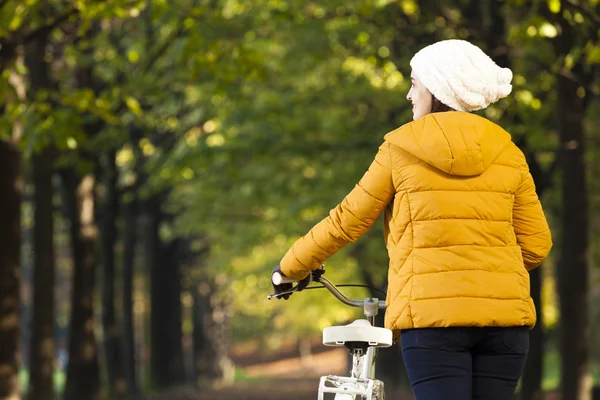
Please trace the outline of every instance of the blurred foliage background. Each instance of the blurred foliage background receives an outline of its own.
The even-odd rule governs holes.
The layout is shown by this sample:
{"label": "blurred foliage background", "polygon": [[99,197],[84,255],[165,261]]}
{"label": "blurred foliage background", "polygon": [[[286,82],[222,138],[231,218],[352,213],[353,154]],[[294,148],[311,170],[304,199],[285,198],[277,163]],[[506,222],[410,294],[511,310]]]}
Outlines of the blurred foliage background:
{"label": "blurred foliage background", "polygon": [[[543,390],[560,392],[564,399],[591,399],[593,382],[600,382],[600,280],[598,245],[600,241],[600,135],[597,128],[600,121],[600,8],[598,0],[344,0],[312,1],[288,0],[0,0],[0,186],[3,190],[0,219],[0,399],[96,399],[141,396],[192,383],[203,390],[225,384],[235,384],[245,372],[235,360],[250,351],[259,360],[310,349],[324,327],[361,317],[360,311],[347,308],[323,291],[305,291],[286,302],[268,301],[270,272],[294,241],[337,205],[366,171],[386,133],[411,120],[409,60],[417,50],[440,39],[461,38],[480,46],[499,64],[514,70],[512,95],[477,113],[505,127],[528,157],[537,188],[553,230],[555,248],[546,263],[532,274],[532,290],[540,320],[532,335],[530,358],[520,389],[521,399],[534,399]],[[387,261],[380,221],[368,234],[327,261],[327,275],[334,283],[363,283],[385,290]],[[407,387],[398,347],[380,353],[379,370],[389,386]],[[366,289],[348,288],[344,291],[354,299],[374,294]]]}

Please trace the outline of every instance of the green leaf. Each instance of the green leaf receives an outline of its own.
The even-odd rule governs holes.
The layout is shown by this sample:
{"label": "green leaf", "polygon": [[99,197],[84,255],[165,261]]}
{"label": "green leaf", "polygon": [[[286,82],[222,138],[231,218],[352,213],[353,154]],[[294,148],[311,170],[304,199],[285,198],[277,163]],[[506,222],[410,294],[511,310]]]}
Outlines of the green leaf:
{"label": "green leaf", "polygon": [[124,100],[129,110],[138,116],[142,116],[143,112],[139,103],[137,99],[131,96],[125,96]]}

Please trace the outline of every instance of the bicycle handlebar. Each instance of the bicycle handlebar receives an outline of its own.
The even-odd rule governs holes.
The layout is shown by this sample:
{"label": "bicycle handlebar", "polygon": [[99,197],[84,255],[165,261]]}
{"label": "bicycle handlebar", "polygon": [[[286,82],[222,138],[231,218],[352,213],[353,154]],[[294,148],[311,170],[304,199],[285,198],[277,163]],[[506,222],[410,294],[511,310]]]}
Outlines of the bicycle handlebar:
{"label": "bicycle handlebar", "polygon": [[[331,282],[327,279],[325,277],[321,276],[318,281],[324,285],[335,297],[343,303],[350,306],[362,308],[365,306],[365,302],[368,299],[362,300],[355,300],[351,299],[346,296]],[[386,309],[386,302],[379,300],[378,303],[378,309]]]}
{"label": "bicycle handlebar", "polygon": [[[323,276],[324,270],[322,269],[318,269],[311,272],[311,280],[320,283],[332,293],[338,300],[347,305],[360,308],[364,308],[366,302],[374,300],[370,298],[359,300],[350,299],[339,290],[333,283]],[[298,281],[290,279],[279,273],[274,273],[272,279],[273,283],[277,285],[284,283],[294,283]],[[267,297],[269,300],[275,297],[295,292],[295,287],[291,291],[278,294],[270,295]],[[379,300],[376,308],[382,309],[386,309],[386,302]]]}

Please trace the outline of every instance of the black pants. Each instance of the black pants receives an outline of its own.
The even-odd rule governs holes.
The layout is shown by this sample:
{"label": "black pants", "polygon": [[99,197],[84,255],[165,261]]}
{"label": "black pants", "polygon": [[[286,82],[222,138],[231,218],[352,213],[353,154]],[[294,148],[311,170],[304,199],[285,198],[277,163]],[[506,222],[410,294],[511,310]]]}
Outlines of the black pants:
{"label": "black pants", "polygon": [[498,328],[494,327],[453,327],[449,328],[433,328],[413,329],[402,331],[401,338],[403,357],[413,391],[417,400],[508,400],[512,398],[526,361],[529,344],[529,329],[525,327]]}

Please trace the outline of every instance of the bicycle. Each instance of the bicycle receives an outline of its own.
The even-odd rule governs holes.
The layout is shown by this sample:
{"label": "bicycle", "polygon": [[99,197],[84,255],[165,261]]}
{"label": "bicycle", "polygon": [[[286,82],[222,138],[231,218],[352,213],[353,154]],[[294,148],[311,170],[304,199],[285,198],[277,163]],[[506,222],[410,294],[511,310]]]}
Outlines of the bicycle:
{"label": "bicycle", "polygon": [[[375,326],[375,318],[379,310],[385,309],[386,303],[376,298],[366,298],[362,300],[352,300],[345,296],[336,286],[323,276],[325,269],[318,269],[311,272],[311,281],[319,283],[323,286],[311,286],[304,289],[326,288],[341,302],[350,306],[363,308],[366,319],[358,319],[347,325],[326,327],[323,331],[323,342],[325,346],[345,347],[352,356],[352,369],[349,377],[345,377],[333,375],[322,376],[319,383],[318,400],[323,400],[326,393],[335,394],[334,400],[385,400],[384,382],[375,379],[375,362],[378,349],[392,346],[393,340],[392,330]],[[297,282],[277,273],[272,278],[274,284],[291,283]],[[296,292],[297,285],[289,291],[267,296],[268,300]],[[339,285],[343,286],[365,286],[363,285]]]}

